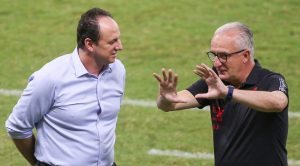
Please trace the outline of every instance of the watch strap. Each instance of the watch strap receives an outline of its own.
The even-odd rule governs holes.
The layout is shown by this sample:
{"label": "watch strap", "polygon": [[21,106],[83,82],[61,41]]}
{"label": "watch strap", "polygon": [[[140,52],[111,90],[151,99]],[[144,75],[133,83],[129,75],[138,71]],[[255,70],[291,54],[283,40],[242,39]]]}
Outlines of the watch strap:
{"label": "watch strap", "polygon": [[232,97],[233,97],[233,93],[234,87],[230,85],[226,87],[228,87],[228,92],[225,99],[227,100],[225,101],[231,101]]}

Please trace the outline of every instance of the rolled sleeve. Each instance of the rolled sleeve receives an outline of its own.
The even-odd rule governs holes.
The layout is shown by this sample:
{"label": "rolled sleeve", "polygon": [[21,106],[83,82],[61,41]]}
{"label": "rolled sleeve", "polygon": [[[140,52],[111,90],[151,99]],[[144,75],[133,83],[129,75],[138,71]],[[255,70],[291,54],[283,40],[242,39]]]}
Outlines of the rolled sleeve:
{"label": "rolled sleeve", "polygon": [[[16,139],[24,139],[28,138],[33,135],[32,132],[32,130],[24,131],[19,130],[17,131],[16,129],[12,129],[7,127],[7,131],[10,137]],[[8,126],[11,124],[6,123],[6,126]]]}
{"label": "rolled sleeve", "polygon": [[54,87],[51,82],[46,72],[42,72],[38,71],[31,75],[27,86],[23,92],[19,100],[13,109],[5,124],[7,129],[8,134],[15,139],[24,139],[32,136],[32,130],[35,126],[50,109],[53,101]]}

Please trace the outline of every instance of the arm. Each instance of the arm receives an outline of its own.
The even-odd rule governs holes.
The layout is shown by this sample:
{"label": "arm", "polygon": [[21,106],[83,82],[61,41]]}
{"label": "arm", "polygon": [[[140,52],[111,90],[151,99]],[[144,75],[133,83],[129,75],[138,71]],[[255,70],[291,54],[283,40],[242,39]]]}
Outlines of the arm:
{"label": "arm", "polygon": [[[256,91],[244,90],[234,89],[233,96],[232,100],[246,105],[249,107],[262,112],[278,112],[282,111],[286,107],[288,103],[288,99],[286,95],[282,92],[278,90],[279,91],[271,91],[273,92],[265,91]],[[228,89],[212,69],[203,64],[197,66],[194,72],[205,80],[209,88],[208,93],[198,94],[194,97],[198,98],[202,98],[215,99],[220,98],[225,99],[228,92]]]}
{"label": "arm", "polygon": [[156,79],[159,83],[160,87],[160,91],[159,95],[157,99],[157,107],[164,111],[170,111],[186,109],[195,107],[199,106],[199,104],[195,98],[191,93],[186,90],[181,91],[177,93],[176,89],[177,85],[178,78],[177,74],[174,74],[172,70],[168,70],[168,72],[164,69],[162,69],[162,72],[163,78],[159,75],[155,73],[153,74]]}
{"label": "arm", "polygon": [[25,139],[13,139],[13,141],[19,151],[23,156],[31,165],[35,165],[36,161],[36,159],[34,155],[35,139],[34,135],[30,137]]}
{"label": "arm", "polygon": [[165,98],[164,96],[160,95],[158,96],[157,101],[157,107],[161,109],[161,110],[168,111],[180,110],[192,108],[197,107],[199,107],[199,104],[195,98],[190,92],[186,90],[183,90],[177,93],[177,98],[184,101],[185,102],[172,102]]}
{"label": "arm", "polygon": [[9,116],[5,124],[8,133],[12,139],[17,148],[27,161],[34,165],[35,161],[34,153],[35,145],[35,138],[32,131],[35,126],[42,118],[47,112],[50,109],[54,93],[53,90],[51,81],[48,79],[44,79],[44,77],[48,77],[46,74],[43,78],[38,74],[33,74],[29,79],[28,85],[23,92],[21,97],[17,103],[14,107],[12,112]]}
{"label": "arm", "polygon": [[266,112],[281,112],[286,107],[288,103],[288,99],[286,95],[283,92],[279,91],[274,91],[270,92],[264,91],[257,91],[241,90],[235,89],[233,92],[233,100],[240,103],[244,104],[250,107],[259,111]]}

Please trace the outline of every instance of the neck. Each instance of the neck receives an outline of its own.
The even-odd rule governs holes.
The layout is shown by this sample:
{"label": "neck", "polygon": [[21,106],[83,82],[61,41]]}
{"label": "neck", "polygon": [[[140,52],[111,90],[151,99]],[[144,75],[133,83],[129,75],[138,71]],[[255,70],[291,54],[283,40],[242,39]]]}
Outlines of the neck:
{"label": "neck", "polygon": [[240,88],[246,81],[248,77],[255,65],[255,62],[253,61],[249,61],[249,62],[245,64],[245,67],[240,74],[240,77],[238,78],[241,78],[231,82],[232,85],[236,88]]}
{"label": "neck", "polygon": [[97,64],[95,59],[93,55],[87,50],[83,48],[79,48],[78,51],[79,57],[84,66],[89,73],[94,75],[98,76],[104,67],[104,65],[101,65]]}

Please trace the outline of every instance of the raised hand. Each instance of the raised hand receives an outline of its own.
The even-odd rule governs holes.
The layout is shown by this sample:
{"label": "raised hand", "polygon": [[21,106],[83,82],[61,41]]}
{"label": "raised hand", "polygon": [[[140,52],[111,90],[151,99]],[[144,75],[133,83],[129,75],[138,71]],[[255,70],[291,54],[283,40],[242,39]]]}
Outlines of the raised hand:
{"label": "raised hand", "polygon": [[202,65],[197,65],[195,71],[194,69],[194,73],[201,77],[201,78],[205,80],[208,86],[208,93],[198,94],[194,97],[199,98],[204,98],[211,99],[224,98],[227,94],[227,88],[221,80],[213,70],[204,64],[200,64]]}
{"label": "raised hand", "polygon": [[181,99],[177,96],[177,92],[176,89],[178,80],[178,76],[179,75],[175,74],[170,68],[167,72],[166,69],[162,68],[162,78],[159,74],[153,73],[153,75],[159,83],[160,87],[160,94],[162,98],[171,103],[184,103],[185,101]]}

